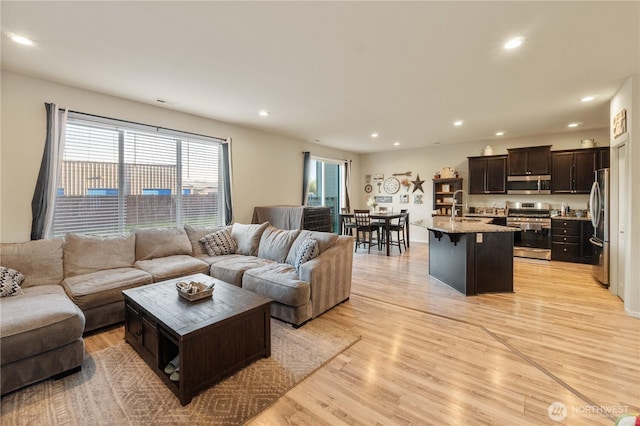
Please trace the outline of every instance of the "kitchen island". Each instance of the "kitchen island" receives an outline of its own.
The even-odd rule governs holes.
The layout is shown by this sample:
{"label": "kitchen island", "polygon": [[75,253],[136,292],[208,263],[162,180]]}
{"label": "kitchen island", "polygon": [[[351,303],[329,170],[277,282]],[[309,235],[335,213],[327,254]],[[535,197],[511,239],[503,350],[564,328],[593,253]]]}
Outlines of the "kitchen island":
{"label": "kitchen island", "polygon": [[467,218],[459,218],[455,221],[451,222],[450,218],[434,217],[433,225],[426,227],[429,231],[429,275],[439,280],[466,295],[475,295],[480,293],[501,292],[513,292],[513,257],[514,233],[517,229],[504,226],[494,225],[485,223],[491,219]]}

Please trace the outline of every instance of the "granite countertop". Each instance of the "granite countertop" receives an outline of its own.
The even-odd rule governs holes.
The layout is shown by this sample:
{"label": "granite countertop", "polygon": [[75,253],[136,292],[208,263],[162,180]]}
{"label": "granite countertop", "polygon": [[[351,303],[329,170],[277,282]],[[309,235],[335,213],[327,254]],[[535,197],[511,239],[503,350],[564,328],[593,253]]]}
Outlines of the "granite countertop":
{"label": "granite countertop", "polygon": [[498,214],[480,213],[465,213],[465,217],[482,217],[491,218],[504,217],[508,217],[504,214]]}
{"label": "granite countertop", "polygon": [[479,221],[456,221],[452,223],[449,218],[434,218],[433,225],[426,228],[430,230],[451,234],[476,233],[508,232],[514,232],[519,231],[519,229],[510,227],[490,224],[485,222],[490,221],[490,218],[484,219],[479,219]]}
{"label": "granite countertop", "polygon": [[551,219],[554,220],[563,220],[582,221],[591,221],[591,218],[585,217],[587,216],[582,217],[570,216],[552,216]]}

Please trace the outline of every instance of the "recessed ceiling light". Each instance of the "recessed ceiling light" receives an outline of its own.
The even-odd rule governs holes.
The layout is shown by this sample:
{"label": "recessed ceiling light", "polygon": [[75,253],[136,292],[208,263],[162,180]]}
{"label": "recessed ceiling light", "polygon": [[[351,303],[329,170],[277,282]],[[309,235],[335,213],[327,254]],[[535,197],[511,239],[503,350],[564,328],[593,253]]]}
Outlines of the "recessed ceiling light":
{"label": "recessed ceiling light", "polygon": [[593,96],[586,96],[582,98],[579,100],[582,102],[589,102],[595,99],[595,97]]}
{"label": "recessed ceiling light", "polygon": [[17,43],[28,46],[31,46],[35,44],[31,39],[27,38],[27,37],[12,33],[7,33],[7,36],[12,40]]}
{"label": "recessed ceiling light", "polygon": [[395,146],[399,146],[400,144],[401,143],[397,141],[392,144]]}
{"label": "recessed ceiling light", "polygon": [[259,115],[265,117],[270,115],[270,113],[269,112],[265,110],[261,110],[259,113]]}
{"label": "recessed ceiling light", "polygon": [[372,138],[376,138],[380,135],[377,133],[372,133],[371,136]]}
{"label": "recessed ceiling light", "polygon": [[504,48],[507,49],[514,49],[522,45],[524,38],[522,37],[517,37],[511,39],[504,44]]}
{"label": "recessed ceiling light", "polygon": [[505,132],[503,131],[499,131],[494,134],[497,136],[503,136]]}
{"label": "recessed ceiling light", "polygon": [[576,122],[568,124],[568,126],[566,127],[573,128],[578,127],[580,123]]}
{"label": "recessed ceiling light", "polygon": [[453,123],[456,126],[461,126],[463,124],[463,120],[458,120]]}

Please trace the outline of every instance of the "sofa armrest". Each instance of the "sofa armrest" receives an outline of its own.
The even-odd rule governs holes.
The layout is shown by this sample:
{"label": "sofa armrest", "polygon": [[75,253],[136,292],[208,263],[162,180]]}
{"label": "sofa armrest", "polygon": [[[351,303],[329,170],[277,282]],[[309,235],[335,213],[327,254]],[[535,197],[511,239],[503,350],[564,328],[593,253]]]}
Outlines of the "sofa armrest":
{"label": "sofa armrest", "polygon": [[314,318],[336,305],[350,298],[353,256],[353,236],[340,236],[333,245],[316,258],[301,265],[300,270],[300,279],[309,283],[311,289],[312,317]]}

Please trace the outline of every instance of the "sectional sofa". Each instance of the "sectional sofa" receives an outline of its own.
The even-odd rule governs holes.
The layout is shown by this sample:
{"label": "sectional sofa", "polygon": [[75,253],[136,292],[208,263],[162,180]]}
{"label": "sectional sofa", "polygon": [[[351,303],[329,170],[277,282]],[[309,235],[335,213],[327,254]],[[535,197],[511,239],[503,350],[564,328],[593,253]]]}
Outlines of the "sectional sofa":
{"label": "sectional sofa", "polygon": [[[280,230],[266,223],[247,225],[238,223],[228,227],[196,227],[187,225],[183,228],[143,229],[129,234],[112,237],[69,234],[63,239],[30,241],[25,243],[4,243],[0,245],[0,265],[20,272],[24,277],[19,295],[0,298],[0,345],[1,393],[5,394],[26,385],[81,367],[84,357],[83,334],[124,320],[124,312],[122,290],[195,273],[204,273],[273,299],[271,315],[297,327],[349,298],[350,294],[353,251],[353,237],[302,230]],[[222,235],[234,246],[211,247]]]}

